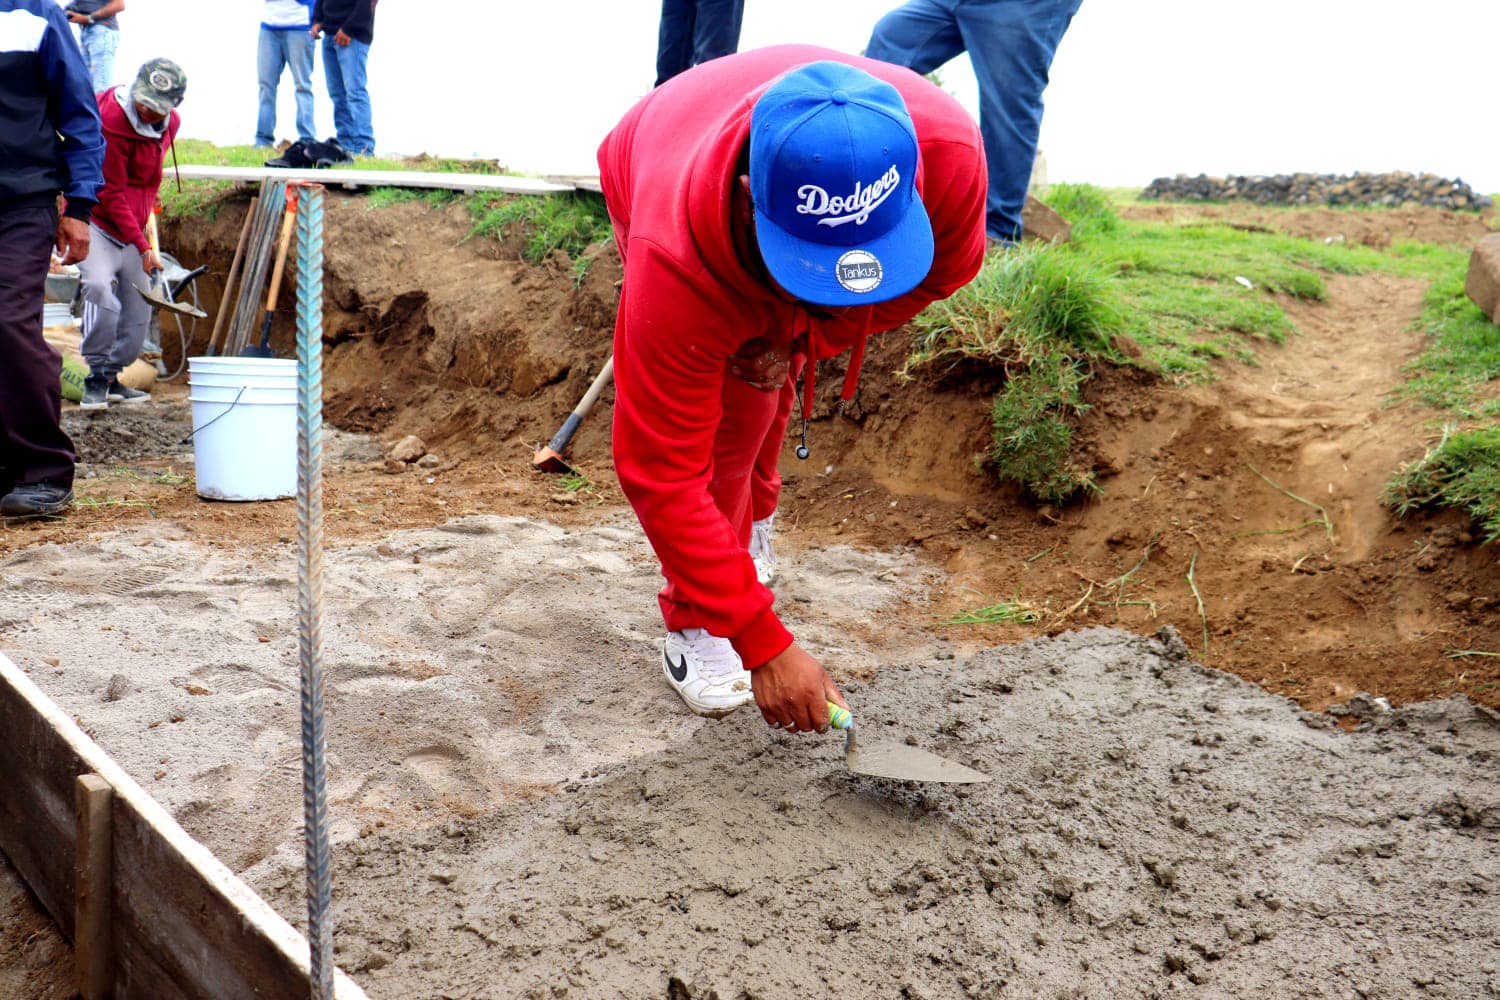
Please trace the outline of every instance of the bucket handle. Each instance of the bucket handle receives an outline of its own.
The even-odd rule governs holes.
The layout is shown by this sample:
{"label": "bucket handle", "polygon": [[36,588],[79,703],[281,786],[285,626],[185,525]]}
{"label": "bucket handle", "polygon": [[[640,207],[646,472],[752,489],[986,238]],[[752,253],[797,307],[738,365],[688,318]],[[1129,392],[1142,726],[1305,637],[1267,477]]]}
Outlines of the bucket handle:
{"label": "bucket handle", "polygon": [[230,413],[250,388],[250,384],[244,384],[240,388],[235,398],[224,412],[218,415],[200,427],[195,428],[188,435],[178,442],[179,447],[186,445],[200,432],[207,429]]}

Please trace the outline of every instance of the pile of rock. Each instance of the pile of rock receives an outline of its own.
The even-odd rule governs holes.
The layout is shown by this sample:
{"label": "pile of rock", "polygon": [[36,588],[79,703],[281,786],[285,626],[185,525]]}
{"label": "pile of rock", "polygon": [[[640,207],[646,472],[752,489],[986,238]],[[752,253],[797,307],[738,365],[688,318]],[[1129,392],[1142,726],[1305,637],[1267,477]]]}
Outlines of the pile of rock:
{"label": "pile of rock", "polygon": [[1173,178],[1157,178],[1142,193],[1141,198],[1178,201],[1244,201],[1272,205],[1393,206],[1412,204],[1471,210],[1489,208],[1494,200],[1476,192],[1460,179],[1445,179],[1432,174],[1415,174],[1403,171],[1379,174],[1359,172],[1347,175],[1300,173],[1269,176],[1191,177],[1180,174]]}

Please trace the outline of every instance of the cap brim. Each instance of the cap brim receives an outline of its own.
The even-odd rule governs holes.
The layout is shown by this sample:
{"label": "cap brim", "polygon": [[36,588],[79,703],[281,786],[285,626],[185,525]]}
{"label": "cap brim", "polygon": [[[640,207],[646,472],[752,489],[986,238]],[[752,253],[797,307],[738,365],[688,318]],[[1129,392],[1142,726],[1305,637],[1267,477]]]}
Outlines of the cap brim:
{"label": "cap brim", "polygon": [[131,99],[159,114],[166,115],[170,113],[175,106],[169,99],[160,96],[153,92],[131,88]]}
{"label": "cap brim", "polygon": [[[930,221],[923,203],[915,198],[902,220],[879,238],[849,246],[834,246],[802,240],[777,227],[758,207],[755,212],[757,242],[771,276],[785,290],[798,299],[817,305],[836,307],[870,305],[894,299],[917,287],[930,271],[934,254],[934,241]],[[880,263],[879,283],[865,290],[855,290],[840,281],[838,265],[841,258],[861,250]]]}

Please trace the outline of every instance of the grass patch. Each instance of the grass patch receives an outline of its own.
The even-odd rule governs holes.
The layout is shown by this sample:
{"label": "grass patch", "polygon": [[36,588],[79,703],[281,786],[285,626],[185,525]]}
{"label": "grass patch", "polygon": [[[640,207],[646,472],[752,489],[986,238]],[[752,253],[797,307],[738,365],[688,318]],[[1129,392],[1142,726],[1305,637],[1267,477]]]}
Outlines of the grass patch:
{"label": "grass patch", "polygon": [[[1379,272],[1432,279],[1452,271],[1453,251],[1414,243],[1397,244],[1387,253],[1347,242],[1325,243],[1209,221],[1182,225],[1121,219],[1116,205],[1137,198],[1134,190],[1112,192],[1082,184],[1057,184],[1048,189],[1044,199],[1073,225],[1073,241],[1059,246],[1027,245],[990,256],[975,281],[944,302],[934,304],[914,321],[915,340],[903,374],[922,366],[975,364],[1004,370],[1008,381],[993,404],[996,470],[1002,479],[1019,481],[1036,498],[1055,502],[1094,489],[1090,476],[1072,460],[1072,428],[1085,408],[1084,389],[1099,359],[1125,363],[1115,346],[1122,334],[1141,349],[1131,362],[1180,382],[1208,380],[1218,358],[1254,364],[1257,344],[1282,343],[1295,332],[1283,306],[1288,298],[1314,303],[1326,299],[1325,276]],[[1427,370],[1461,382],[1468,390],[1492,377],[1500,362],[1500,345],[1472,322],[1477,312],[1449,302],[1452,317],[1446,343],[1463,352],[1462,364],[1439,352],[1422,360]],[[1491,414],[1500,404],[1492,396],[1474,414]],[[1456,285],[1443,294],[1462,294]]]}
{"label": "grass patch", "polygon": [[1419,324],[1433,339],[1428,349],[1407,368],[1412,375],[1400,394],[1448,411],[1462,419],[1480,419],[1500,416],[1500,393],[1495,384],[1500,377],[1500,326],[1494,325],[1463,291],[1467,260],[1461,251],[1433,247],[1425,259],[1442,267],[1442,273],[1428,290]]}
{"label": "grass patch", "polygon": [[989,256],[976,279],[948,299],[933,304],[915,319],[916,343],[905,369],[945,361],[975,360],[998,366],[1026,365],[1061,348],[1096,354],[1107,349],[1110,335],[1122,327],[1116,299],[1105,286],[1105,277],[1088,261],[1037,244]]}
{"label": "grass patch", "polygon": [[368,189],[365,193],[365,210],[374,210],[411,202],[423,202],[432,208],[438,208],[459,200],[462,196],[461,192],[445,189],[427,189],[384,187]]}
{"label": "grass patch", "polygon": [[934,624],[938,626],[952,626],[976,624],[1032,624],[1040,620],[1041,614],[1037,609],[1025,603],[1017,601],[1009,601],[974,610],[959,612]]}
{"label": "grass patch", "polygon": [[902,372],[908,376],[918,366],[972,362],[1004,369],[1009,377],[993,403],[994,446],[991,455],[1000,478],[1021,483],[1033,497],[1044,502],[1062,502],[1080,491],[1097,489],[1090,474],[1071,459],[1072,423],[1086,408],[1080,389],[1088,377],[1089,357],[1109,351],[1110,337],[1122,324],[1115,298],[1091,261],[1034,244],[990,256],[976,279],[949,299],[933,305],[916,318],[917,342]]}
{"label": "grass patch", "polygon": [[1500,538],[1500,427],[1461,431],[1447,427],[1440,442],[1422,458],[1403,467],[1387,487],[1384,500],[1400,517],[1422,508],[1452,507],[1468,511],[1480,525],[1486,544]]}
{"label": "grass patch", "polygon": [[[582,194],[562,193],[542,197],[506,195],[498,197],[478,196],[468,200],[473,223],[469,235],[502,239],[514,234],[524,237],[523,257],[531,263],[539,263],[555,249],[563,250],[576,260],[591,243],[608,238],[612,231],[608,215],[601,199]],[[583,275],[575,269],[575,281],[581,281]]]}

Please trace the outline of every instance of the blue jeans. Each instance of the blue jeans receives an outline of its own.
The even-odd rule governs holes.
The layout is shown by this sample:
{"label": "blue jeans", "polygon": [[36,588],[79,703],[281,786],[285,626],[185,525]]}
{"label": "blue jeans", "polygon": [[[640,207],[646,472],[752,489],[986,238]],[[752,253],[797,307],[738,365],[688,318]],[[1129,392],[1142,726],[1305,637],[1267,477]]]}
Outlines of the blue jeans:
{"label": "blue jeans", "polygon": [[743,0],[663,0],[660,20],[656,87],[684,70],[708,60],[736,52],[741,31]]}
{"label": "blue jeans", "polygon": [[278,30],[262,27],[259,34],[258,49],[259,108],[255,140],[257,146],[273,146],[275,142],[277,92],[284,67],[290,69],[296,97],[296,126],[298,140],[315,141],[315,132],[311,78],[314,60],[314,40],[307,29],[292,29]]}
{"label": "blue jeans", "polygon": [[119,31],[102,25],[85,26],[80,29],[80,44],[86,65],[90,73],[92,87],[96,94],[113,86],[113,67],[119,40]]}
{"label": "blue jeans", "polygon": [[988,237],[1010,243],[1021,238],[1021,213],[1034,160],[1043,109],[1042,96],[1055,50],[1082,0],[913,0],[887,14],[877,23],[865,52],[869,57],[903,66],[925,75],[968,50],[980,91],[980,125],[989,173],[986,228]]}
{"label": "blue jeans", "polygon": [[333,104],[336,135],[340,145],[350,154],[372,156],[375,151],[371,106],[368,94],[366,69],[369,45],[352,39],[346,47],[336,45],[332,32],[324,35],[323,60],[327,90]]}

